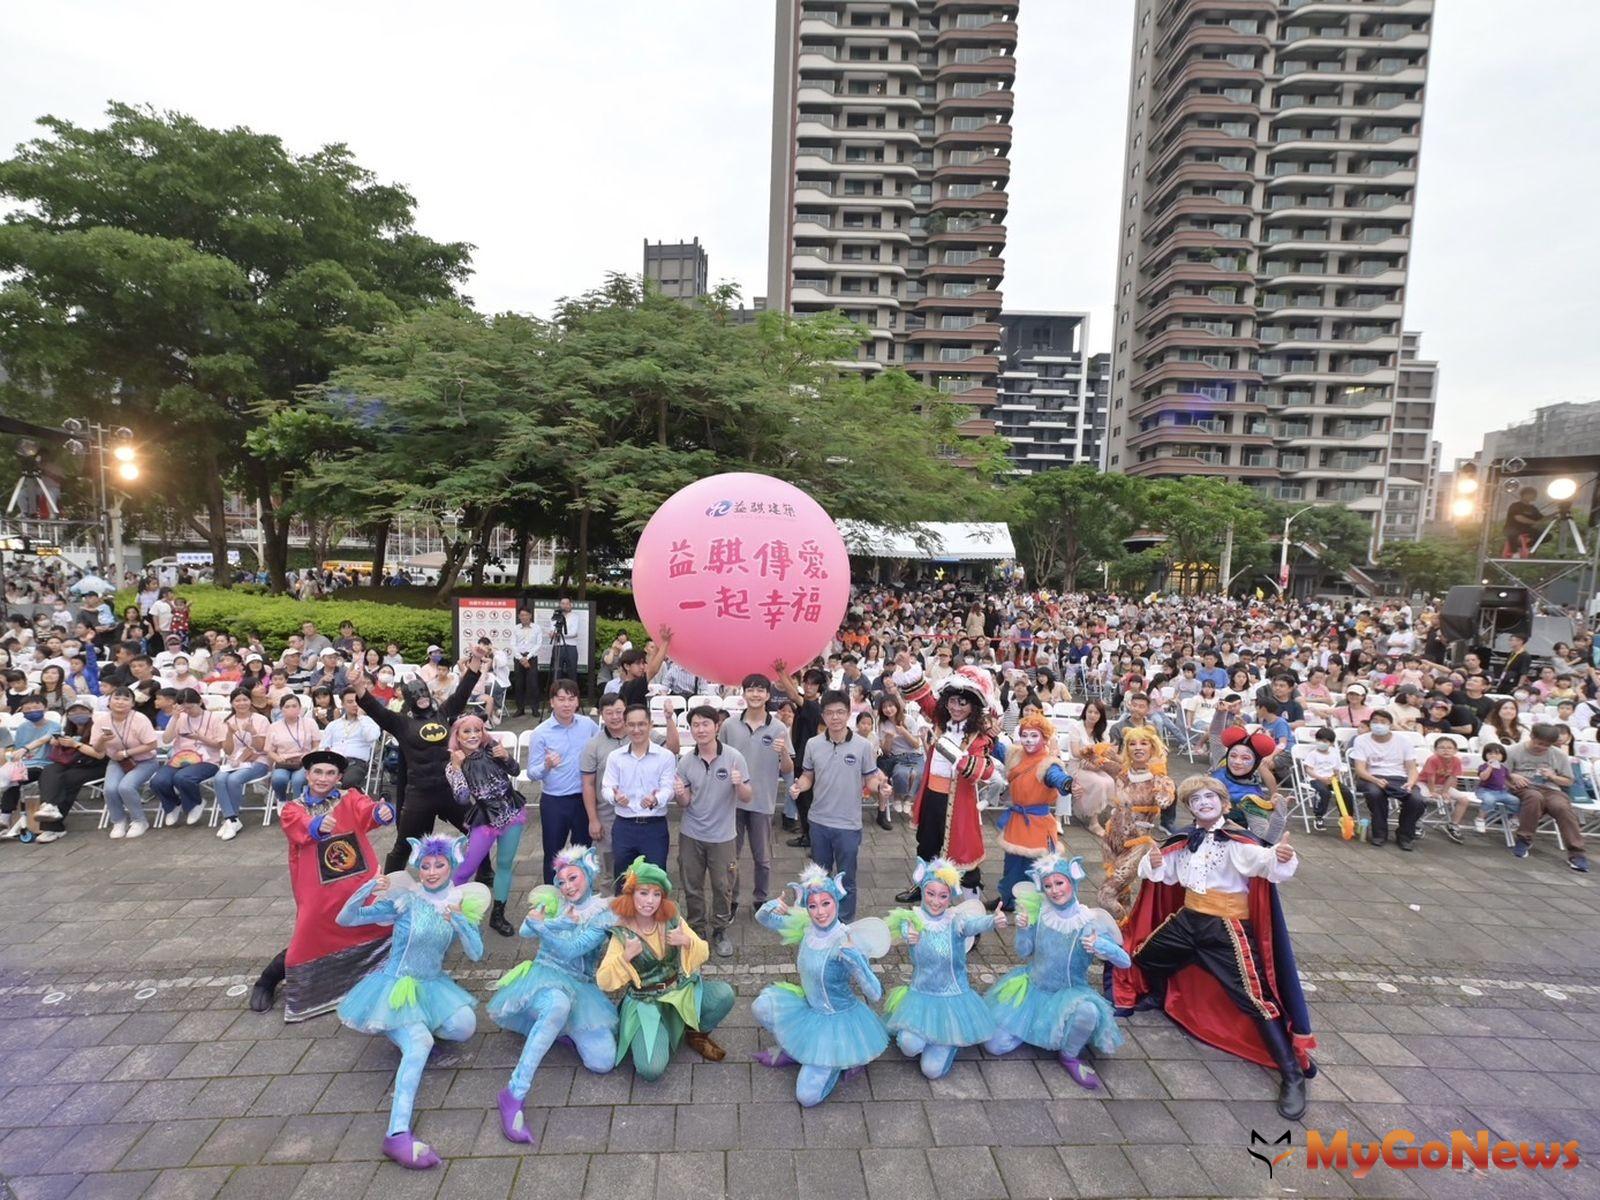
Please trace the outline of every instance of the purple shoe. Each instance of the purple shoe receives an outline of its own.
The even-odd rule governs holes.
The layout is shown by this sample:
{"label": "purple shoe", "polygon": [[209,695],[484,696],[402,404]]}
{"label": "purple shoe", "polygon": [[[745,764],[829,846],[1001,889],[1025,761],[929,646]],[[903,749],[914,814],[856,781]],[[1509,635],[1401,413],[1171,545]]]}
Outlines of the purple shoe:
{"label": "purple shoe", "polygon": [[440,1164],[439,1156],[427,1145],[415,1139],[409,1130],[385,1136],[382,1146],[385,1156],[404,1168],[412,1170],[425,1170]]}
{"label": "purple shoe", "polygon": [[862,1074],[866,1069],[865,1064],[852,1067],[844,1070],[841,1074],[839,1082],[847,1082]]}
{"label": "purple shoe", "polygon": [[1062,1055],[1058,1057],[1061,1064],[1075,1083],[1086,1090],[1097,1090],[1100,1085],[1097,1072],[1080,1058]]}
{"label": "purple shoe", "polygon": [[756,1052],[752,1057],[754,1061],[770,1068],[779,1068],[797,1064],[797,1061],[780,1048],[776,1046],[768,1050]]}
{"label": "purple shoe", "polygon": [[522,1102],[507,1088],[499,1092],[498,1105],[504,1137],[513,1143],[533,1144],[535,1140],[532,1134],[525,1128],[525,1118]]}

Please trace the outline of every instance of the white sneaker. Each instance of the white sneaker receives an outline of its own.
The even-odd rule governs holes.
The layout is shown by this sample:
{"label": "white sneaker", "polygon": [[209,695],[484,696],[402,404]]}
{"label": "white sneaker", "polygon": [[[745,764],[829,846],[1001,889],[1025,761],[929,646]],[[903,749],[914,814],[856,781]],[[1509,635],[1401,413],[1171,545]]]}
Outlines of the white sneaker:
{"label": "white sneaker", "polygon": [[2,832],[0,832],[0,839],[10,840],[19,837],[22,832],[26,827],[26,816],[19,816],[16,821],[10,826]]}
{"label": "white sneaker", "polygon": [[1484,819],[1479,818],[1474,821],[1474,829],[1477,834],[1482,835],[1487,832],[1487,824]]}
{"label": "white sneaker", "polygon": [[196,805],[190,809],[185,817],[185,825],[192,826],[196,824],[204,817],[204,803]]}
{"label": "white sneaker", "polygon": [[42,820],[57,820],[61,819],[61,814],[56,805],[46,803],[42,803],[36,808],[35,817]]}
{"label": "white sneaker", "polygon": [[137,838],[143,836],[150,828],[149,822],[143,820],[139,820],[130,824],[126,834],[127,839]]}
{"label": "white sneaker", "polygon": [[216,836],[222,840],[232,840],[243,830],[243,822],[235,818],[228,818],[223,821],[219,827]]}
{"label": "white sneaker", "polygon": [[121,839],[125,837],[128,831],[128,823],[124,821],[115,821],[108,832],[111,839]]}
{"label": "white sneaker", "polygon": [[39,844],[44,844],[58,840],[65,836],[65,831],[57,830],[40,831],[35,837],[35,842]]}

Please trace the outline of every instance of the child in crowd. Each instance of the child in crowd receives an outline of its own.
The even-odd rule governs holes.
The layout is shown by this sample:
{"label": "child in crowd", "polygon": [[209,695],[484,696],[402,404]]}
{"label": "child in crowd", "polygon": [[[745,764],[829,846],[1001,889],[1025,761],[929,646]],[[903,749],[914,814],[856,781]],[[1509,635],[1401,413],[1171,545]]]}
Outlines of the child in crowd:
{"label": "child in crowd", "polygon": [[1463,841],[1458,826],[1471,802],[1471,795],[1458,787],[1457,782],[1463,771],[1459,748],[1453,737],[1441,734],[1434,742],[1434,751],[1425,762],[1418,775],[1418,782],[1424,795],[1442,808],[1448,803],[1450,808],[1444,831],[1448,838],[1459,845]]}
{"label": "child in crowd", "polygon": [[1479,785],[1475,792],[1481,808],[1474,826],[1479,833],[1486,832],[1487,822],[1501,816],[1515,818],[1520,810],[1520,799],[1509,791],[1509,773],[1506,748],[1498,743],[1488,743],[1483,746],[1483,763],[1478,772]]}
{"label": "child in crowd", "polygon": [[1322,727],[1316,730],[1313,744],[1302,758],[1302,767],[1316,798],[1314,805],[1315,828],[1322,831],[1326,825],[1326,813],[1333,800],[1333,783],[1345,767],[1338,749],[1335,731],[1330,727]]}

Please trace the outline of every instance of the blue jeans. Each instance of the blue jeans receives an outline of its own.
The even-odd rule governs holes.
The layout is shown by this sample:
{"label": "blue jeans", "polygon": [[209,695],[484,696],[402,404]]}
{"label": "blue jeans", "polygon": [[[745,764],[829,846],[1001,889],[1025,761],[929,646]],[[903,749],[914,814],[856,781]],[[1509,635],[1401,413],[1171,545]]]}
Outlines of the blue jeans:
{"label": "blue jeans", "polygon": [[211,763],[196,763],[175,768],[169,765],[160,766],[149,782],[151,789],[160,799],[164,812],[170,814],[180,806],[187,811],[202,804],[200,785],[218,772],[218,765]]}
{"label": "blue jeans", "polygon": [[142,822],[144,818],[141,796],[141,789],[161,765],[156,757],[152,757],[144,761],[130,766],[126,761],[113,761],[109,763],[103,785],[103,790],[107,808],[113,823]]}
{"label": "blue jeans", "polygon": [[287,795],[291,792],[297,794],[305,787],[306,779],[304,770],[300,768],[277,767],[273,769],[270,787],[279,805],[285,802]]}
{"label": "blue jeans", "polygon": [[1480,817],[1486,821],[1491,820],[1498,816],[1503,815],[1513,818],[1518,816],[1521,806],[1521,800],[1510,792],[1479,787],[1474,794],[1480,803]]}
{"label": "blue jeans", "polygon": [[620,894],[621,878],[636,857],[643,856],[648,862],[667,870],[670,837],[667,817],[641,819],[617,816],[612,831],[613,860],[617,874],[617,890]]}
{"label": "blue jeans", "polygon": [[258,761],[238,766],[221,768],[212,780],[220,811],[228,818],[237,818],[242,802],[244,790],[248,784],[264,777],[270,772],[270,766],[266,762]]}
{"label": "blue jeans", "polygon": [[892,782],[895,799],[903,801],[910,799],[919,783],[925,760],[923,755],[906,753],[893,756]]}
{"label": "blue jeans", "polygon": [[831,875],[843,872],[846,895],[838,906],[839,919],[847,923],[854,918],[857,898],[856,879],[858,855],[862,839],[862,830],[839,828],[811,823],[811,858]]}

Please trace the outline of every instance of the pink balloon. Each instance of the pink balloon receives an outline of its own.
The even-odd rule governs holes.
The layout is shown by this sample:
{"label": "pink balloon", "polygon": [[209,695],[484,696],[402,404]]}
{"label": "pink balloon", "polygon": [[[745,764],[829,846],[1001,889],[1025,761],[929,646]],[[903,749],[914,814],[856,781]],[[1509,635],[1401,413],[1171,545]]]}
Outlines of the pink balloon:
{"label": "pink balloon", "polygon": [[789,483],[754,473],[726,473],[702,479],[680,490],[661,505],[641,533],[634,558],[633,583],[638,614],[652,637],[664,626],[672,631],[670,656],[685,668],[713,682],[736,685],[749,673],[771,674],[775,660],[794,669],[818,655],[836,632],[847,609],[850,573],[847,548],[832,520],[815,500]]}

